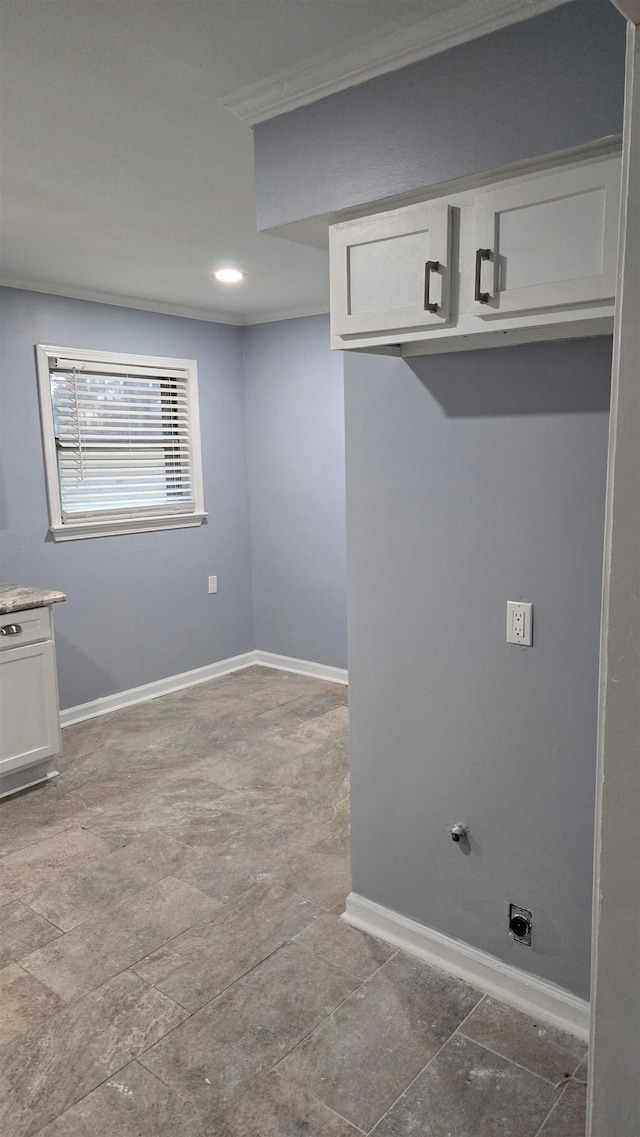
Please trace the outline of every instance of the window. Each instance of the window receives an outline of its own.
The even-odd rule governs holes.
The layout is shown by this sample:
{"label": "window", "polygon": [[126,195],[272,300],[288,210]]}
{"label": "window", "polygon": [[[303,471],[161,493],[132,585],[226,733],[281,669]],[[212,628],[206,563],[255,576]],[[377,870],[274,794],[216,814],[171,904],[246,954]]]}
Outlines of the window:
{"label": "window", "polygon": [[56,540],[61,540],[199,525],[204,517],[197,391],[197,366],[195,361],[126,355],[37,345],[37,359],[51,531]]}

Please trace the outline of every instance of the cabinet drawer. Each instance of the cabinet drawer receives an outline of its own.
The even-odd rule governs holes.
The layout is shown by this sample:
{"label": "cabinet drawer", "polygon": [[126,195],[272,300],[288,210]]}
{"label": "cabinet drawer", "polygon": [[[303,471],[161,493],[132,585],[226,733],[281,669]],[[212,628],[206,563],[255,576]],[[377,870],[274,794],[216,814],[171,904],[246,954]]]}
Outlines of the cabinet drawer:
{"label": "cabinet drawer", "polygon": [[539,311],[613,300],[615,292],[620,181],[620,161],[616,158],[570,169],[516,183],[505,183],[487,192],[478,193],[475,204],[475,278],[474,313],[482,317]]}
{"label": "cabinet drawer", "polygon": [[442,326],[449,321],[451,212],[448,205],[439,203],[421,203],[372,217],[340,223],[330,228],[331,286],[331,321],[333,335],[345,336],[384,331]]}
{"label": "cabinet drawer", "polygon": [[52,637],[51,615],[49,606],[10,613],[0,616],[0,651],[4,651],[21,646],[46,640]]}

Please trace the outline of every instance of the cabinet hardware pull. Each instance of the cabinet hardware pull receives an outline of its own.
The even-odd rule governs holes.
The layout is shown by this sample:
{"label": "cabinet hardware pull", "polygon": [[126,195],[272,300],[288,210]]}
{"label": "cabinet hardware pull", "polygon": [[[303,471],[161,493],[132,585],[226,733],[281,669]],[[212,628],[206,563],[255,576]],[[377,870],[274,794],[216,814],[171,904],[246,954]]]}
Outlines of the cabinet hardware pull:
{"label": "cabinet hardware pull", "polygon": [[17,624],[9,624],[7,625],[0,626],[0,635],[5,636],[17,635],[21,633],[22,629],[21,625]]}
{"label": "cabinet hardware pull", "polygon": [[425,291],[424,306],[425,310],[434,313],[438,312],[438,303],[430,301],[430,284],[431,272],[440,272],[440,262],[437,260],[428,260],[425,266]]}
{"label": "cabinet hardware pull", "polygon": [[489,293],[481,291],[481,269],[482,261],[490,260],[491,256],[491,249],[483,248],[476,249],[475,272],[475,286],[474,299],[481,303],[488,303],[490,298]]}

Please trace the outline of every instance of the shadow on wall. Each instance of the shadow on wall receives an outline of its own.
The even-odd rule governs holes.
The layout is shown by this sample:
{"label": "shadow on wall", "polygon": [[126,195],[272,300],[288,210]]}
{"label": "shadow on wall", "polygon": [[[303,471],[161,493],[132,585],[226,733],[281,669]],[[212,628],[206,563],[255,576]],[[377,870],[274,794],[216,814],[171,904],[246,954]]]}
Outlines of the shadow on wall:
{"label": "shadow on wall", "polygon": [[[588,373],[592,376],[594,354],[602,357],[603,367],[611,367],[611,337],[595,337],[571,342],[571,373],[567,373],[563,354],[554,342],[522,345],[512,348],[483,349],[479,351],[424,356],[405,360],[408,366],[441,406],[448,417],[461,418],[589,413],[609,411],[609,387],[602,383],[584,382],[581,375],[580,360],[588,361]],[[539,371],[535,383],[520,381],[519,376],[526,374],[528,378],[535,371]],[[509,357],[514,363],[513,374],[509,370]]]}
{"label": "shadow on wall", "polygon": [[[62,633],[55,629],[55,645],[59,680],[66,675],[74,676],[76,688],[75,706],[96,698],[95,691],[101,692],[101,697],[113,694],[120,690],[117,680],[98,665]],[[66,708],[71,705],[61,682],[60,693],[60,708]],[[81,697],[77,696],[77,687],[81,686]]]}

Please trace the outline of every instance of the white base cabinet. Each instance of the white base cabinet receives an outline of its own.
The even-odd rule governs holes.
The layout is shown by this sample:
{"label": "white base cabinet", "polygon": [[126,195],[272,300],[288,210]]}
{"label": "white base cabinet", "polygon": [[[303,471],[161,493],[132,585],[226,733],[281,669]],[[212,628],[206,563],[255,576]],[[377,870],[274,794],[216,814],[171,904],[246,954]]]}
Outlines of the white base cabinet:
{"label": "white base cabinet", "polygon": [[614,309],[620,184],[620,156],[610,151],[553,168],[539,169],[421,203],[413,204],[372,216],[340,222],[330,227],[332,347],[341,350],[392,350],[405,355],[611,332]]}
{"label": "white base cabinet", "polygon": [[0,798],[53,776],[57,773],[53,759],[61,750],[57,681],[51,613],[48,607],[19,612],[0,617],[0,664]]}

